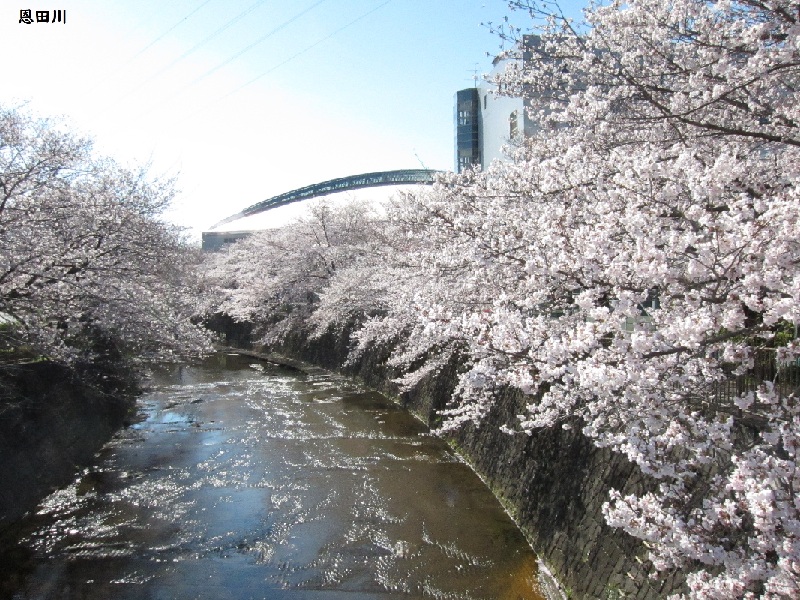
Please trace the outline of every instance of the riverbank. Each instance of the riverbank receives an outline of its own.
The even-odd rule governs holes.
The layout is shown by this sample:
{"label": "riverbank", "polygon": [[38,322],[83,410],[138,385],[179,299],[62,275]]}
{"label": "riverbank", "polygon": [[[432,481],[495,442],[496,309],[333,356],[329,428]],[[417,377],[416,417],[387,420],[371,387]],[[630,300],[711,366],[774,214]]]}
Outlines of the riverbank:
{"label": "riverbank", "polygon": [[91,377],[81,377],[78,371],[47,361],[5,366],[0,370],[0,500],[0,532],[29,512],[51,491],[72,481],[76,472],[91,460],[94,455],[128,419],[134,405],[134,396],[130,383],[113,374],[96,374]]}
{"label": "riverbank", "polygon": [[[655,579],[644,544],[622,531],[609,527],[603,518],[603,508],[611,488],[626,494],[641,493],[655,485],[624,457],[609,450],[597,448],[581,433],[579,424],[569,429],[544,429],[531,435],[502,433],[501,426],[513,427],[527,398],[518,390],[507,389],[480,426],[469,425],[448,438],[449,443],[485,482],[516,522],[545,567],[558,583],[562,594],[568,598],[585,600],[626,598],[654,600],[682,591],[684,579],[683,573],[673,572]],[[311,339],[299,333],[290,336],[279,347],[259,348],[245,342],[253,356],[299,368],[302,361],[351,376],[392,398],[430,426],[435,426],[453,391],[459,366],[455,360],[435,374],[429,375],[411,392],[401,392],[392,381],[396,375],[384,364],[391,348],[375,348],[353,363],[346,363],[350,341],[348,329]]]}
{"label": "riverbank", "polygon": [[348,378],[313,366],[300,372],[237,354],[221,352],[206,359],[154,368],[139,402],[142,419],[119,433],[72,482],[51,496],[17,526],[16,555],[0,558],[0,598],[19,600],[138,600],[142,598],[194,598],[199,600],[323,598],[388,600],[427,598],[475,600],[544,600],[533,585],[537,559],[522,535],[485,486],[442,440],[425,435],[425,426],[381,395]]}

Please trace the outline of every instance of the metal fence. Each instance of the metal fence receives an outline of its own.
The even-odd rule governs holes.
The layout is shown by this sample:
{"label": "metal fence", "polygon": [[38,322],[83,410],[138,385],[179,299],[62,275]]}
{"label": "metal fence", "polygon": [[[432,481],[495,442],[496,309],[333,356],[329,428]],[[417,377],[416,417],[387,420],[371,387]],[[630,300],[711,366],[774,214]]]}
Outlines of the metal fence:
{"label": "metal fence", "polygon": [[775,348],[758,348],[753,353],[754,362],[753,367],[746,372],[723,381],[716,382],[711,386],[710,401],[718,406],[732,406],[735,399],[749,392],[755,392],[763,382],[773,382],[775,391],[782,397],[787,397],[800,392],[800,361],[796,360],[789,364],[777,364]]}

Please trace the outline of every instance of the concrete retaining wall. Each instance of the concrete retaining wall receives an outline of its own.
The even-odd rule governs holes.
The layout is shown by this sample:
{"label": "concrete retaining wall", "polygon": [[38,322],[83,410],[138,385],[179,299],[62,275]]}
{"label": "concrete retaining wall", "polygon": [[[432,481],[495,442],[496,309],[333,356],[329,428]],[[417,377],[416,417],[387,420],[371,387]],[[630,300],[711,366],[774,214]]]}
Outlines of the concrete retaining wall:
{"label": "concrete retaining wall", "polygon": [[2,369],[0,373],[0,531],[21,517],[27,512],[35,508],[39,501],[53,490],[70,482],[80,467],[90,462],[94,455],[124,423],[133,406],[132,395],[115,393],[101,385],[93,386],[79,380],[71,369],[49,362],[36,362]]}

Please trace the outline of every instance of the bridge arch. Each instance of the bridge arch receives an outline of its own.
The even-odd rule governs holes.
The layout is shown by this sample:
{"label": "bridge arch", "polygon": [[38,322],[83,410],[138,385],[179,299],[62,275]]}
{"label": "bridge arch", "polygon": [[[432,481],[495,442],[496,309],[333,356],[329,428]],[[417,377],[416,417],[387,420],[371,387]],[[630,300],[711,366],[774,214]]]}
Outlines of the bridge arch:
{"label": "bridge arch", "polygon": [[339,178],[314,184],[300,188],[275,196],[252,205],[235,214],[230,216],[215,224],[212,230],[242,218],[250,216],[275,208],[296,202],[333,193],[371,187],[378,187],[391,185],[414,184],[431,185],[441,171],[425,169],[408,169],[368,173]]}

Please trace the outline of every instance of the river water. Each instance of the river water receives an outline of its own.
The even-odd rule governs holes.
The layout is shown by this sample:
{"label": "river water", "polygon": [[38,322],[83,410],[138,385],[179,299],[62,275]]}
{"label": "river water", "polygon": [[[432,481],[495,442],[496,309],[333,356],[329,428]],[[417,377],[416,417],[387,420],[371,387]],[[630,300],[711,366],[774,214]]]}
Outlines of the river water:
{"label": "river water", "polygon": [[439,599],[541,600],[536,590],[536,559],[520,533],[476,475],[418,421],[377,394],[327,372],[300,373],[237,355],[221,354],[195,365],[176,365],[154,375],[149,391],[140,399],[142,420],[118,434],[73,484],[50,495],[21,526],[15,548],[5,553],[3,595],[16,599],[215,599],[278,599],[309,600],[430,598]]}

